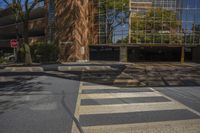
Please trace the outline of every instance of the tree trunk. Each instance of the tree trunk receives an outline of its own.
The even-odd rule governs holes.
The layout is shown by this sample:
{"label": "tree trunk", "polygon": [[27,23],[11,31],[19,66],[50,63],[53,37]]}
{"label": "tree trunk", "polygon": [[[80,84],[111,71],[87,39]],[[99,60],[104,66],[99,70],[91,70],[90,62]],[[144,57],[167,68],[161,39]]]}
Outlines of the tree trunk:
{"label": "tree trunk", "polygon": [[106,41],[108,43],[113,43],[113,39],[112,41],[113,37],[113,28],[112,30],[108,30],[107,32]]}
{"label": "tree trunk", "polygon": [[24,24],[23,30],[24,32],[23,33],[24,43],[23,41],[24,53],[25,61],[25,65],[31,65],[32,64],[31,51],[30,53],[29,39],[28,30],[29,32],[28,24],[28,20],[25,20],[23,24]]}
{"label": "tree trunk", "polygon": [[24,43],[26,44],[24,44],[25,52],[25,65],[31,65],[32,64],[32,60],[31,55],[30,48],[29,44]]}

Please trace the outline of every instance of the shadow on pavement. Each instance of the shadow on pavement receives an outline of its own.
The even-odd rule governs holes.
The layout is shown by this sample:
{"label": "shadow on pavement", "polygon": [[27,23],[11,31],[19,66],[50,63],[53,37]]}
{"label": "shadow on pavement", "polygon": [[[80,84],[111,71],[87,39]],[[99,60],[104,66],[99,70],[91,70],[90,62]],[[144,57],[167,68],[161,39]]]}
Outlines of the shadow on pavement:
{"label": "shadow on pavement", "polygon": [[17,77],[10,81],[9,80],[1,81],[0,82],[1,110],[5,110],[14,109],[19,105],[25,103],[21,102],[13,102],[13,99],[7,98],[4,94],[5,91],[7,95],[12,96],[16,98],[17,96],[26,95],[35,92],[40,92],[44,90],[40,85],[44,83],[38,81],[36,82],[29,82],[29,80],[33,80],[35,77],[42,76],[54,77],[64,79],[80,81],[84,82],[84,84],[89,85],[97,85],[95,84],[122,87],[178,87],[185,86],[183,87],[190,86],[200,86],[200,67],[196,66],[191,67],[187,66],[159,65],[148,65],[144,64],[142,65],[118,65],[110,66],[116,68],[112,70],[97,71],[99,70],[91,71],[55,71],[33,72],[9,72],[1,73],[1,76],[8,78],[11,76],[13,77]]}
{"label": "shadow on pavement", "polygon": [[[110,66],[114,69],[112,70],[93,70],[83,71],[79,70],[75,71],[68,71],[70,70],[64,71],[55,70],[48,69],[47,71],[41,72],[9,72],[1,73],[1,75],[5,77],[8,76],[48,76],[60,78],[64,79],[75,80],[85,82],[90,85],[96,84],[105,85],[119,86],[121,87],[125,86],[125,87],[129,86],[129,87],[133,86],[138,87],[163,87],[196,86],[200,86],[200,70],[199,66],[181,66],[165,65],[159,64],[161,65],[150,65],[146,64],[138,65],[123,65],[119,64],[121,65],[116,65]],[[10,84],[8,80],[8,82],[1,82],[0,86],[1,88],[9,84]],[[13,81],[13,84],[17,83],[21,84],[20,83],[24,81],[24,79]]]}
{"label": "shadow on pavement", "polygon": [[[40,93],[44,89],[40,86],[45,83],[38,82],[40,81],[34,82],[29,82],[29,80],[34,80],[37,76],[30,75],[32,76],[27,75],[28,77],[13,77],[12,80],[8,81],[7,80],[3,81],[0,81],[0,114],[1,114],[9,110],[14,110],[18,108],[18,106],[26,104],[26,100],[22,99],[25,98],[22,96],[31,95],[34,93]],[[17,75],[15,74],[13,74],[13,76]]]}

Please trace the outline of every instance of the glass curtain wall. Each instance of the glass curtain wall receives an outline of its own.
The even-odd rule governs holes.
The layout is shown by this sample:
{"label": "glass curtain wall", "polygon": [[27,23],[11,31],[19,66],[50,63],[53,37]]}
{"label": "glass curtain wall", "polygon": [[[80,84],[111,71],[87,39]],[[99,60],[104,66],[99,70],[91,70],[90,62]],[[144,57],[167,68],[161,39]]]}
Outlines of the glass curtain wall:
{"label": "glass curtain wall", "polygon": [[[90,12],[89,14],[91,22],[93,29],[90,36],[90,42],[95,42],[99,44],[106,44],[127,43],[128,41],[129,21],[129,0],[90,0],[90,3],[92,3],[90,8],[93,13]],[[97,39],[98,37],[98,41],[91,40],[93,39]],[[97,34],[93,34],[97,32]]]}
{"label": "glass curtain wall", "polygon": [[[96,40],[97,41],[90,41],[96,44],[146,44],[175,45],[200,45],[200,0],[90,0],[93,6],[93,15],[90,16],[91,24],[93,28],[93,32],[91,32],[91,39]],[[95,36],[92,36],[95,32]]]}
{"label": "glass curtain wall", "polygon": [[184,35],[184,41],[186,45],[193,44],[200,44],[200,0],[183,0],[181,4],[182,6],[181,12],[182,20],[182,31]]}
{"label": "glass curtain wall", "polygon": [[200,44],[200,0],[131,0],[130,6],[131,12],[130,19],[129,43],[134,44],[159,44],[164,45],[162,44],[171,45],[196,45]]}

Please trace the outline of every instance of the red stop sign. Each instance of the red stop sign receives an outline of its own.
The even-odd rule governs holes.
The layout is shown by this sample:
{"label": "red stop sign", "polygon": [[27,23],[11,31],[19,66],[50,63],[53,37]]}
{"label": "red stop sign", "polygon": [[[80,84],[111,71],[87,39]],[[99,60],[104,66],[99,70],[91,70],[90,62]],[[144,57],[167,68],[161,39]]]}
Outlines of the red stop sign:
{"label": "red stop sign", "polygon": [[13,48],[17,48],[18,44],[18,41],[16,39],[12,39],[11,41],[10,39],[10,46]]}

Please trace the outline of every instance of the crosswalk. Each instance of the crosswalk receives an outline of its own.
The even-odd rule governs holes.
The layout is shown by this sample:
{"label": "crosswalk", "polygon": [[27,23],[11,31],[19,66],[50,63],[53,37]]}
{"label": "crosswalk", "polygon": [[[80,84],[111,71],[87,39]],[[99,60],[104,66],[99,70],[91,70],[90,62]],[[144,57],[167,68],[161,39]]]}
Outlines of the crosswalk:
{"label": "crosswalk", "polygon": [[[152,88],[144,87],[135,87],[129,88],[115,87],[103,85],[94,84],[90,83],[81,83],[80,90],[76,107],[75,117],[78,119],[80,126],[84,133],[148,133],[200,133],[200,113],[196,112],[184,105],[156,91]],[[74,122],[72,130],[72,133],[77,133],[79,132]]]}

